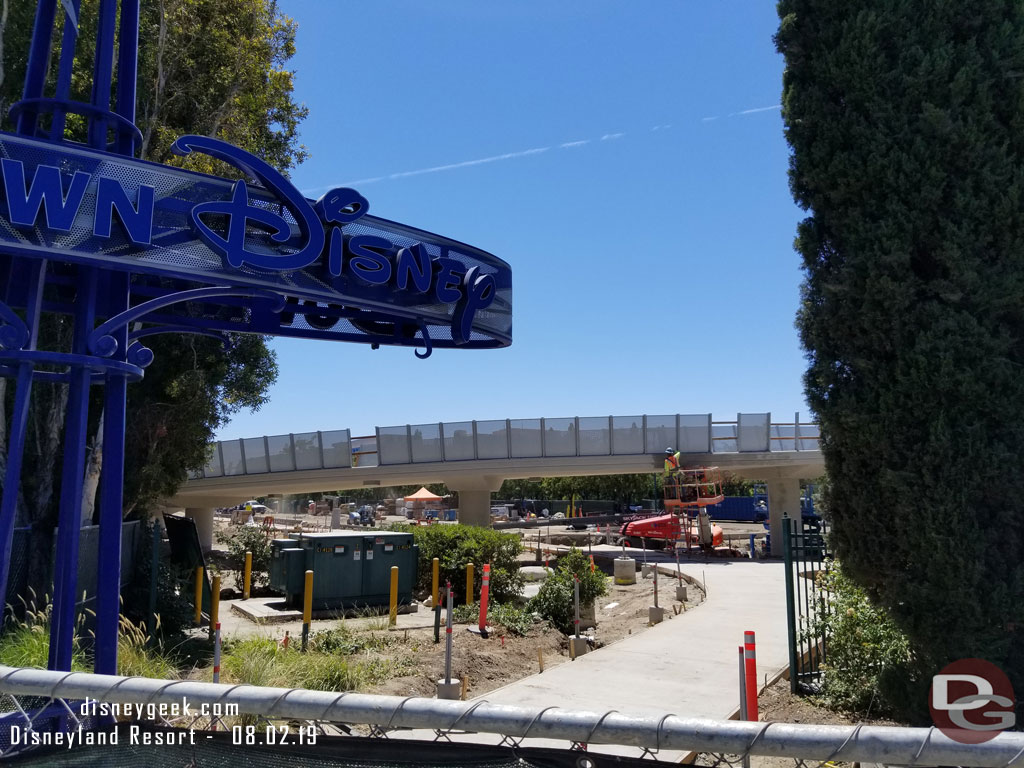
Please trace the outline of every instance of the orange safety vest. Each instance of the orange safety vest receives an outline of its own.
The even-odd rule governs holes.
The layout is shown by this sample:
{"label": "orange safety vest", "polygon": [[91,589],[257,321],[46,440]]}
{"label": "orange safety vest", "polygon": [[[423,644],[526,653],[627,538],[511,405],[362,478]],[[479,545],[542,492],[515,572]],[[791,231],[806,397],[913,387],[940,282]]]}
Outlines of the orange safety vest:
{"label": "orange safety vest", "polygon": [[668,473],[679,468],[679,452],[673,455],[666,455],[664,463],[664,471]]}

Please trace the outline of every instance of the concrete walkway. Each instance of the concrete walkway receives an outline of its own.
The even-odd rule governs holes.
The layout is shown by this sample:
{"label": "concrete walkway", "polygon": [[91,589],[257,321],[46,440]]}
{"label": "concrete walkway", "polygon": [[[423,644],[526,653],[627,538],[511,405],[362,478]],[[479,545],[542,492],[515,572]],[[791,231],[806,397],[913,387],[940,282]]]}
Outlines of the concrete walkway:
{"label": "concrete walkway", "polygon": [[[600,712],[615,710],[624,714],[662,716],[671,713],[681,716],[726,719],[738,708],[738,647],[742,645],[744,630],[756,632],[759,686],[788,665],[784,567],[781,562],[735,559],[681,564],[683,573],[701,582],[706,580],[708,599],[696,609],[566,663],[482,695],[476,700],[541,709],[549,707]],[[594,745],[594,751],[638,757],[638,748]],[[528,745],[565,747],[564,743],[530,739]],[[658,759],[676,761],[686,756],[682,753],[661,752]],[[498,741],[481,734],[456,739],[487,742]],[[660,565],[661,573],[675,573],[675,563]],[[663,582],[667,596],[673,596],[671,581]]]}
{"label": "concrete walkway", "polygon": [[[738,705],[738,670],[737,647],[742,645],[744,630],[756,632],[759,682],[763,685],[765,675],[772,676],[788,663],[785,600],[784,568],[781,562],[736,559],[682,564],[682,571],[698,581],[706,579],[708,599],[697,608],[575,660],[483,695],[489,702],[541,707],[551,706],[602,711],[613,708],[624,712],[726,718]],[[674,564],[660,566],[663,573],[676,571]],[[671,582],[663,582],[665,595],[671,596]]]}

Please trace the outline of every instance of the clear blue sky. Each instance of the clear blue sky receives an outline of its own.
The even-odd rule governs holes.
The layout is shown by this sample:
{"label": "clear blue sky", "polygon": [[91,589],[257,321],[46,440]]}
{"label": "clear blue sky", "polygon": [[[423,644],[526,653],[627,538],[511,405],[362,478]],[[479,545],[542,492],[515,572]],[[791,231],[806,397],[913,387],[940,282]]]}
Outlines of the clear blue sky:
{"label": "clear blue sky", "polygon": [[239,415],[219,433],[222,438],[341,428],[365,435],[378,425],[478,419],[650,413],[711,413],[724,420],[743,412],[771,411],[787,421],[797,409],[808,419],[801,378],[805,363],[794,327],[801,275],[792,243],[800,213],[787,190],[788,155],[778,108],[783,64],[770,39],[778,24],[773,2],[661,0],[637,4],[604,0],[479,2],[280,0],[279,8],[297,21],[296,97],[310,108],[301,136],[312,157],[293,174],[294,183],[311,198],[336,185],[353,185],[369,199],[371,213],[461,240],[497,255],[513,266],[513,346],[493,351],[437,350],[423,362],[408,349],[275,339],[281,375],[259,413]]}

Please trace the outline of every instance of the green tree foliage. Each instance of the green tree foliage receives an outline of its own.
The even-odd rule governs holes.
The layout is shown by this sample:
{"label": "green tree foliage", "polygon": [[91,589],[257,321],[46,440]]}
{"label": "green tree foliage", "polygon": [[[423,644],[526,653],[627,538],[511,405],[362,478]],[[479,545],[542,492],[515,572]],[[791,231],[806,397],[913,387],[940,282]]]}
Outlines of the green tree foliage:
{"label": "green tree foliage", "polygon": [[592,570],[589,558],[578,549],[572,548],[567,554],[559,558],[557,566],[543,582],[538,593],[530,602],[528,607],[552,623],[557,629],[565,634],[571,634],[574,629],[574,579],[579,579],[580,607],[591,604],[607,592],[607,577],[599,570]]}
{"label": "green tree foliage", "polygon": [[656,488],[660,496],[660,477],[650,474],[620,474],[616,475],[560,477],[546,478],[539,481],[521,480],[506,480],[496,494],[497,498],[510,499],[532,498],[568,500],[574,496],[578,499],[612,500],[622,503],[634,503],[644,498],[651,498]]}
{"label": "green tree foliage", "polygon": [[[830,485],[826,495],[838,553],[847,572],[904,632],[925,679],[953,659],[977,656],[1001,665],[1018,689],[1024,687],[1024,654],[1013,652],[1024,640],[1024,539],[1020,498],[1024,480],[1020,451],[1024,436],[1024,110],[1024,4],[1010,0],[922,4],[904,0],[845,3],[834,0],[780,0],[777,45],[786,58],[782,115],[792,151],[790,180],[795,199],[810,215],[799,224],[796,243],[806,275],[797,325],[810,363],[805,379],[807,398],[819,421]],[[915,707],[926,712],[926,697],[920,695]]]}

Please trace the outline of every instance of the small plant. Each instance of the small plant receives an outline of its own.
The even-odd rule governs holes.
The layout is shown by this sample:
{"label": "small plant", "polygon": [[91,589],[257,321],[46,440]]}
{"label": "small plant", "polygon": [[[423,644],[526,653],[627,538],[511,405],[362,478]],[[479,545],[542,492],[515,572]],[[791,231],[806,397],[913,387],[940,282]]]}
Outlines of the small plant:
{"label": "small plant", "polygon": [[[488,607],[487,623],[493,625],[498,625],[504,628],[509,635],[520,636],[525,636],[533,625],[533,620],[531,612],[513,603],[492,603]],[[456,606],[453,610],[453,622],[458,623],[477,623],[479,615],[479,603]]]}
{"label": "small plant", "polygon": [[228,545],[227,566],[234,574],[236,586],[240,591],[243,585],[245,556],[246,552],[252,552],[252,587],[263,588],[269,585],[269,570],[271,555],[271,545],[263,528],[251,526],[240,526],[226,532],[217,532],[218,541]]}
{"label": "small plant", "polygon": [[574,577],[579,579],[579,598],[581,608],[590,604],[607,592],[607,579],[601,571],[592,571],[589,558],[576,548],[572,548],[568,554],[560,558],[556,567],[544,581],[538,593],[528,604],[528,610],[535,612],[552,623],[557,629],[565,634],[569,634],[573,631],[574,611]]}

